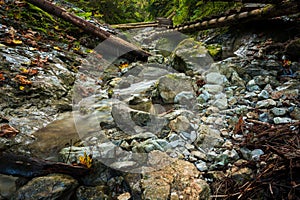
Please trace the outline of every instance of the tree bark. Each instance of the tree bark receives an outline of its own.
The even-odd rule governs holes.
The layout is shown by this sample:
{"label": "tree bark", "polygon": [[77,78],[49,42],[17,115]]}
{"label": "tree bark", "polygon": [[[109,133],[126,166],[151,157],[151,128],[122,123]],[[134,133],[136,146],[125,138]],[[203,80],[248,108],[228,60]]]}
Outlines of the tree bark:
{"label": "tree bark", "polygon": [[138,47],[122,39],[115,36],[108,32],[103,30],[90,22],[86,21],[81,18],[66,11],[65,9],[61,8],[46,0],[27,0],[27,2],[31,3],[47,12],[63,19],[77,26],[85,31],[94,35],[105,41],[105,45],[99,49],[101,54],[105,56],[107,55],[112,56],[116,58],[120,57],[124,57],[131,61],[140,60],[145,62],[150,55],[151,54]]}
{"label": "tree bark", "polygon": [[48,161],[40,159],[27,157],[28,156],[16,155],[12,153],[2,152],[0,154],[0,173],[3,174],[30,178],[39,176],[43,176],[52,173],[59,173],[66,174],[70,175],[74,177],[80,177],[86,175],[92,171],[86,167],[78,166],[74,166],[63,163],[57,162]]}

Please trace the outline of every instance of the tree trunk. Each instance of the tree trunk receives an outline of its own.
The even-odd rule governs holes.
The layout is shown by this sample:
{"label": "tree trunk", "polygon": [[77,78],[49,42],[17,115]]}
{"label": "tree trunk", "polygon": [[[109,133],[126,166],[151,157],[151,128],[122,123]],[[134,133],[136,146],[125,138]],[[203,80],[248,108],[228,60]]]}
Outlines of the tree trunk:
{"label": "tree trunk", "polygon": [[101,46],[99,53],[105,57],[107,55],[115,57],[113,58],[124,57],[128,59],[128,60],[133,61],[137,60],[146,61],[150,54],[138,47],[120,38],[119,38],[87,21],[86,21],[81,18],[66,11],[65,9],[61,8],[46,0],[27,0],[27,2],[31,3],[49,13],[59,17],[79,27],[85,31],[94,35],[105,41],[105,45]]}
{"label": "tree trunk", "polygon": [[40,159],[32,158],[26,156],[18,155],[12,153],[2,152],[0,154],[0,173],[3,174],[30,178],[39,176],[43,176],[52,173],[59,173],[66,174],[70,175],[74,177],[80,177],[88,174],[91,170],[85,167],[79,166],[74,166],[63,163],[57,162],[48,161]]}

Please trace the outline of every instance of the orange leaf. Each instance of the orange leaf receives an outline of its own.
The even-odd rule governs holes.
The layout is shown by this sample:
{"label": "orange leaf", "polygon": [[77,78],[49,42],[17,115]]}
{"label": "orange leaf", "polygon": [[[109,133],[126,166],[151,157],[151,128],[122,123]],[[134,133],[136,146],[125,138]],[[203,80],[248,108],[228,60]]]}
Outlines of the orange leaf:
{"label": "orange leaf", "polygon": [[4,81],[5,79],[5,78],[1,72],[0,74],[0,81]]}
{"label": "orange leaf", "polygon": [[33,83],[31,81],[27,80],[27,77],[22,75],[16,75],[15,80],[17,80],[20,84],[25,85],[30,85]]}
{"label": "orange leaf", "polygon": [[1,126],[0,129],[0,137],[4,137],[9,138],[16,136],[19,132],[19,131],[7,124],[5,124]]}
{"label": "orange leaf", "polygon": [[235,126],[233,133],[236,134],[243,133],[244,125],[244,123],[243,116],[240,116],[236,125]]}

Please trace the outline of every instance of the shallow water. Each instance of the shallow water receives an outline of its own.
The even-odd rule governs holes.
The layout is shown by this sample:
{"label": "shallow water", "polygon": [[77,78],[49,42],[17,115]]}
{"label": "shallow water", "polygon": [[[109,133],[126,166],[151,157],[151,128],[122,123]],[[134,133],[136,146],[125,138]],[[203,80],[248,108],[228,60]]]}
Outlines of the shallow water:
{"label": "shallow water", "polygon": [[36,139],[33,143],[28,146],[28,147],[32,153],[32,156],[44,159],[56,161],[58,160],[58,152],[63,148],[71,144],[79,141],[79,137],[76,129],[72,112],[68,112],[61,115],[58,120],[56,120],[49,124],[45,127],[37,131],[33,134]]}

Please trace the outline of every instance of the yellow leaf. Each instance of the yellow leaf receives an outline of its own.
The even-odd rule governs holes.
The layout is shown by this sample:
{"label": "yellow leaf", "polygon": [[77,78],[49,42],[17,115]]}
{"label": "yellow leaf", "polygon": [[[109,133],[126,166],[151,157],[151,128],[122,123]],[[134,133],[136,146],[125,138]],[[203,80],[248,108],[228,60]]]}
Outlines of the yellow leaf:
{"label": "yellow leaf", "polygon": [[22,92],[25,88],[24,86],[20,86],[19,88]]}
{"label": "yellow leaf", "polygon": [[128,67],[130,65],[128,63],[124,63],[120,65],[119,64],[119,68],[122,70]]}
{"label": "yellow leaf", "polygon": [[12,43],[16,45],[22,44],[22,41],[20,40],[14,40],[16,39],[12,40]]}
{"label": "yellow leaf", "polygon": [[60,47],[56,46],[54,46],[53,49],[60,51],[62,49]]}
{"label": "yellow leaf", "polygon": [[74,47],[73,50],[75,51],[79,51],[80,49],[80,47]]}
{"label": "yellow leaf", "polygon": [[95,50],[88,49],[87,48],[86,53],[93,53],[94,51]]}
{"label": "yellow leaf", "polygon": [[58,25],[53,27],[55,28],[53,29],[57,30],[61,30]]}
{"label": "yellow leaf", "polygon": [[84,152],[84,156],[80,156],[79,159],[79,163],[82,165],[86,166],[87,168],[91,168],[92,164],[92,157],[90,154],[89,156],[85,153],[87,152]]}
{"label": "yellow leaf", "polygon": [[20,70],[24,73],[28,73],[30,71],[28,69],[21,67]]}

